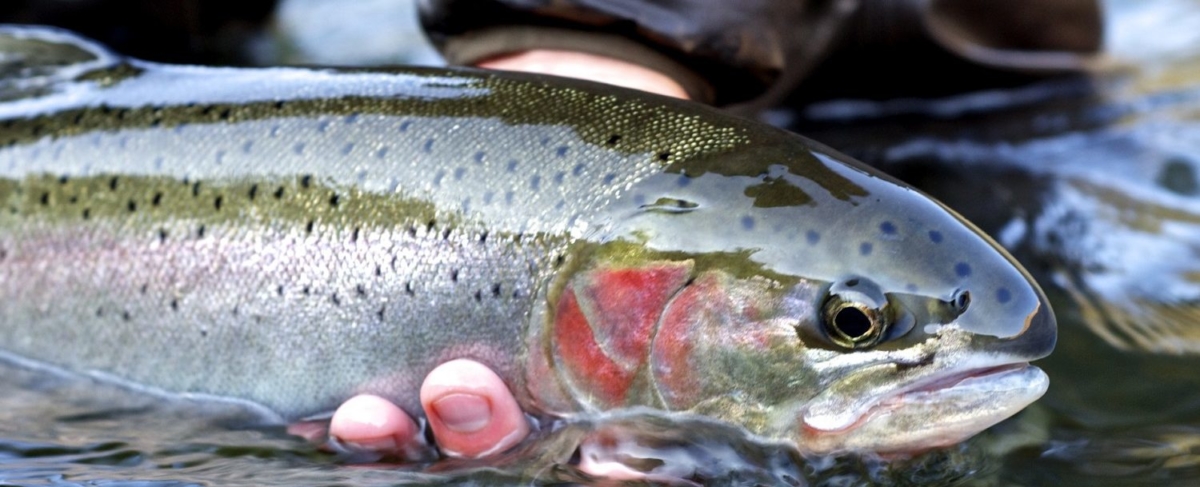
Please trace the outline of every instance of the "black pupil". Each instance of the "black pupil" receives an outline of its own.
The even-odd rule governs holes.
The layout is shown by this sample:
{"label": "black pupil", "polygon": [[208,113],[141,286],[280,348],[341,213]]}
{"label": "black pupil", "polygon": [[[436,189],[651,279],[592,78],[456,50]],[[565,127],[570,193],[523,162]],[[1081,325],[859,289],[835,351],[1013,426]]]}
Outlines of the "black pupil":
{"label": "black pupil", "polygon": [[853,307],[847,307],[838,311],[834,317],[833,323],[836,328],[849,338],[853,339],[857,339],[867,335],[871,328],[871,319],[862,311]]}

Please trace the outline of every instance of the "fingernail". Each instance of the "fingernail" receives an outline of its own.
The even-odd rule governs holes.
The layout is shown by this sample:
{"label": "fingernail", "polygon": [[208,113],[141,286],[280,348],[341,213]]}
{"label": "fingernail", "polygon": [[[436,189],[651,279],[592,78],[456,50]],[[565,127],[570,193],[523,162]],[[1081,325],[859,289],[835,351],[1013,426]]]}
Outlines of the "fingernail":
{"label": "fingernail", "polygon": [[454,393],[443,397],[432,403],[437,415],[448,429],[457,433],[471,433],[481,430],[491,421],[492,411],[490,402],[480,396],[472,394]]}

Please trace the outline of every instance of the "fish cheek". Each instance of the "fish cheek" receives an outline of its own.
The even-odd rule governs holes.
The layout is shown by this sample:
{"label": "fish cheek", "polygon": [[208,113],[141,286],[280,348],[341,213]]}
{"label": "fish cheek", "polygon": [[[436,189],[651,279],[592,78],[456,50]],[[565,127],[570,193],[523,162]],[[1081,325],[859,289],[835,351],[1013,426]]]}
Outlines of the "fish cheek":
{"label": "fish cheek", "polygon": [[[652,345],[649,366],[657,391],[668,409],[698,411],[754,428],[750,411],[793,402],[811,394],[815,384],[813,373],[805,364],[805,350],[795,330],[798,318],[793,312],[787,291],[764,279],[741,279],[720,271],[707,271],[700,275],[671,301],[663,315]],[[812,304],[806,306],[811,314]]]}
{"label": "fish cheek", "polygon": [[667,303],[689,280],[692,267],[691,262],[658,261],[635,267],[603,267],[580,272],[569,283],[560,297],[555,310],[552,340],[553,357],[562,374],[580,400],[590,400],[592,406],[604,409],[644,403],[642,394],[632,394],[637,376],[644,368],[653,332]]}

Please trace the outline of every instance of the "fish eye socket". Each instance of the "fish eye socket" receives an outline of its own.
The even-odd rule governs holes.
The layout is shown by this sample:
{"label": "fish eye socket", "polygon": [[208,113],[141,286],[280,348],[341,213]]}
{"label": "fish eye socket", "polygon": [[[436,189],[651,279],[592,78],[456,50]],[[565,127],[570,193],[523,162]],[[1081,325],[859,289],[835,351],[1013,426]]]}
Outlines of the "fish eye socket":
{"label": "fish eye socket", "polygon": [[970,304],[971,300],[970,291],[962,290],[955,294],[955,295],[952,299],[952,304],[959,315],[965,312]]}
{"label": "fish eye socket", "polygon": [[882,310],[874,308],[862,303],[847,300],[834,294],[828,299],[824,308],[823,322],[828,336],[832,341],[841,346],[852,349],[865,348],[876,344],[884,334],[886,327],[886,322]]}

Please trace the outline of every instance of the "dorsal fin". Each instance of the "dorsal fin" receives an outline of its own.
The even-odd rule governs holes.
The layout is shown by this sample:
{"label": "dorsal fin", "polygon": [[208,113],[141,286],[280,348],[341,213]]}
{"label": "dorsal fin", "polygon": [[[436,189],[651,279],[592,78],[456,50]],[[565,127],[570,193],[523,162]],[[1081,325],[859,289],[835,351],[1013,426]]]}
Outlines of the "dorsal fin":
{"label": "dorsal fin", "polygon": [[121,58],[94,42],[58,28],[8,25],[0,25],[0,103],[61,93],[90,73],[115,67],[121,63]]}

